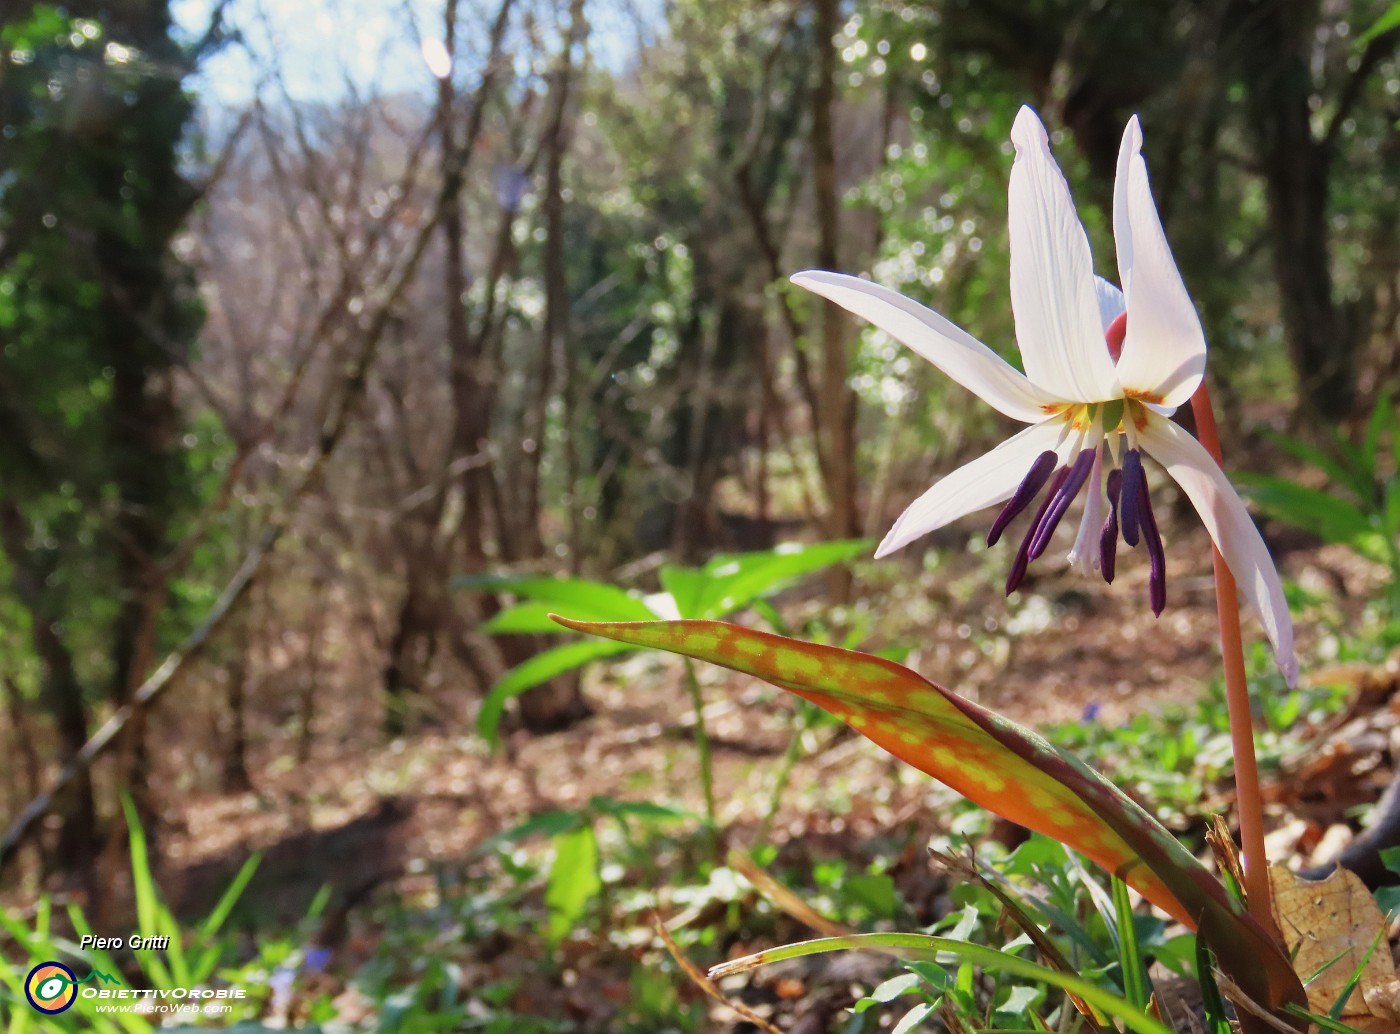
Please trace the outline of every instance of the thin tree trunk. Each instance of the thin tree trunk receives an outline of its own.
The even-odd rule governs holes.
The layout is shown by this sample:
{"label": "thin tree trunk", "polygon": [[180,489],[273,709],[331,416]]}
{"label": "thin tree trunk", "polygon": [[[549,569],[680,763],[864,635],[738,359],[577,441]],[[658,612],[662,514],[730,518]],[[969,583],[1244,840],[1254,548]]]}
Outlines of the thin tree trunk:
{"label": "thin tree trunk", "polygon": [[21,759],[20,773],[21,783],[19,791],[23,798],[18,804],[22,804],[38,792],[41,769],[41,762],[35,747],[35,740],[22,698],[21,689],[11,675],[7,674],[2,678],[6,693],[6,714],[11,728],[15,755]]}
{"label": "thin tree trunk", "polygon": [[[827,493],[829,498],[828,533],[832,538],[852,538],[859,533],[856,487],[855,397],[848,384],[849,361],[846,349],[847,323],[844,311],[831,302],[823,302],[820,407],[817,428],[825,443]],[[813,182],[819,234],[817,260],[819,268],[839,271],[839,206],[833,126],[837,61],[835,36],[839,30],[837,0],[815,0],[818,53],[818,74],[812,100]],[[834,602],[844,601],[852,590],[848,567],[835,568],[829,585]]]}
{"label": "thin tree trunk", "polygon": [[541,472],[548,430],[547,417],[557,372],[568,360],[565,341],[570,319],[570,302],[565,261],[563,171],[569,133],[566,122],[573,69],[573,51],[583,31],[583,0],[571,0],[569,28],[550,88],[550,112],[542,143],[546,160],[542,202],[544,229],[543,272],[545,303],[536,393],[526,419],[526,442],[534,446],[526,453],[522,505],[517,526],[525,537],[529,556],[543,555],[544,545],[540,532]]}
{"label": "thin tree trunk", "polygon": [[[494,291],[514,263],[513,227],[517,211],[513,200],[503,199],[485,285],[483,309],[473,330],[465,303],[469,286],[465,258],[465,225],[461,197],[465,175],[499,67],[513,0],[501,0],[491,29],[487,69],[470,102],[467,125],[459,137],[456,119],[459,98],[450,76],[439,79],[438,114],[443,168],[440,225],[444,247],[444,296],[447,301],[447,344],[450,357],[449,376],[454,408],[451,459],[492,454],[491,431],[497,361],[488,348],[500,331]],[[507,563],[521,554],[518,536],[522,529],[513,526],[495,462],[468,465],[452,482],[462,491],[462,518],[454,534],[467,572],[482,572],[491,557],[489,530],[494,530],[497,557]],[[520,701],[522,718],[528,728],[544,730],[567,724],[589,712],[575,680],[563,679],[539,688]],[[507,667],[523,662],[538,651],[531,637],[505,637],[491,641]],[[456,41],[457,0],[445,0],[445,46],[453,54]],[[500,609],[500,602],[493,593],[479,593],[475,601],[481,618],[488,618]],[[575,0],[576,20],[570,31],[583,32],[581,0]],[[480,672],[500,666],[482,659],[471,666]],[[529,174],[533,158],[514,171],[523,177]],[[446,545],[442,556],[452,555]]]}
{"label": "thin tree trunk", "polygon": [[247,700],[250,643],[248,634],[249,623],[246,604],[241,619],[231,624],[230,637],[233,641],[234,657],[227,671],[225,702],[229,723],[229,735],[222,766],[222,786],[226,793],[242,793],[253,789],[248,767]]}
{"label": "thin tree trunk", "polygon": [[[27,549],[27,527],[22,515],[13,503],[0,504],[0,536],[11,565],[18,593],[30,616],[30,634],[43,671],[42,700],[53,720],[58,736],[60,765],[67,766],[77,757],[88,737],[87,713],[72,656],[61,635],[60,615],[53,611],[44,588],[49,572],[37,566],[45,554]],[[97,841],[97,823],[92,784],[85,769],[56,798],[53,810],[61,821],[53,859],[60,868],[81,874],[90,883]]]}
{"label": "thin tree trunk", "polygon": [[1347,417],[1356,404],[1359,354],[1367,329],[1363,306],[1347,305],[1335,296],[1331,261],[1329,220],[1331,166],[1336,137],[1369,76],[1400,40],[1400,31],[1392,30],[1370,40],[1336,103],[1328,128],[1320,137],[1313,134],[1311,105],[1317,90],[1308,62],[1317,15],[1316,3],[1282,4],[1266,0],[1242,0],[1233,7],[1250,128],[1256,137],[1260,164],[1265,178],[1269,229],[1283,322],[1303,406],[1325,420]]}

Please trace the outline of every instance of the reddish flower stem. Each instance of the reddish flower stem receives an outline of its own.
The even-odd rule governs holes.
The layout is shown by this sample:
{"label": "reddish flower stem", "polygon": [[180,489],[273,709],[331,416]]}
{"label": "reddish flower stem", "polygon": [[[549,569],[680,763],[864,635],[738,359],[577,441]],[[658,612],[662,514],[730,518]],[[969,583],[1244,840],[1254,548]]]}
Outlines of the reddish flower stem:
{"label": "reddish flower stem", "polygon": [[[1217,601],[1218,622],[1230,725],[1246,898],[1249,911],[1267,930],[1278,932],[1271,913],[1271,897],[1264,843],[1263,811],[1243,650],[1236,582],[1217,547],[1212,552]],[[1223,459],[1216,422],[1206,382],[1202,380],[1191,401],[1199,441],[1223,468]]]}

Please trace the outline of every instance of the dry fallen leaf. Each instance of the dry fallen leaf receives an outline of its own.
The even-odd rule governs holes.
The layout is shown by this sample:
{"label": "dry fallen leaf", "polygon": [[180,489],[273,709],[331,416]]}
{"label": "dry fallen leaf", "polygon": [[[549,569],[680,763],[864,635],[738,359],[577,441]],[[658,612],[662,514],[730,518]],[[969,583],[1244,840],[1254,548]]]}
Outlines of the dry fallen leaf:
{"label": "dry fallen leaf", "polygon": [[1282,865],[1274,864],[1269,867],[1274,916],[1306,988],[1310,1010],[1326,1015],[1364,962],[1359,981],[1346,1002],[1339,1018],[1365,1034],[1392,1034],[1400,1021],[1400,982],[1385,933],[1384,920],[1372,894],[1354,873],[1339,868],[1322,881],[1302,879]]}

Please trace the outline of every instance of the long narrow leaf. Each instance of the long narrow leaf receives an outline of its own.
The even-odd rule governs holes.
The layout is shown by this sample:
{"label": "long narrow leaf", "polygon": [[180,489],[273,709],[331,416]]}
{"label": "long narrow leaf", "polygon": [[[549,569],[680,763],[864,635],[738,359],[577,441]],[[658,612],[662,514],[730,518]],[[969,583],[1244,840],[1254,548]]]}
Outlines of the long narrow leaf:
{"label": "long narrow leaf", "polygon": [[482,703],[478,716],[478,732],[492,747],[499,742],[499,727],[506,703],[514,697],[559,675],[598,658],[628,652],[636,647],[614,642],[585,641],[567,643],[535,655],[509,671],[492,686]]}
{"label": "long narrow leaf", "polygon": [[656,617],[642,600],[608,583],[583,579],[555,578],[501,575],[472,575],[452,579],[449,584],[458,588],[483,589],[508,593],[522,599],[553,604],[554,606],[598,615],[600,619],[617,621],[648,620]]}
{"label": "long narrow leaf", "polygon": [[1084,999],[1103,1012],[1120,1020],[1131,1030],[1143,1034],[1174,1034],[1167,1027],[1120,997],[1077,975],[1059,972],[1024,958],[984,946],[953,939],[928,935],[888,933],[817,939],[785,945],[724,963],[710,970],[710,978],[716,980],[763,965],[809,955],[841,950],[859,950],[874,951],[904,959],[925,959],[935,962],[951,954],[962,961],[1020,978],[1033,980],[1063,989]]}
{"label": "long narrow leaf", "polygon": [[[161,915],[163,908],[150,866],[146,837],[134,804],[130,796],[124,793],[121,797],[121,803],[128,826],[132,875],[139,933],[143,936],[153,936],[163,934]],[[171,969],[178,969],[178,955],[170,954],[171,963],[169,967],[154,954],[147,952],[138,959],[143,968],[160,987],[173,987],[178,981]],[[171,946],[176,944],[179,933],[177,929]]]}
{"label": "long narrow leaf", "polygon": [[1139,950],[1128,888],[1123,881],[1115,877],[1112,882],[1113,900],[1116,916],[1116,927],[1125,995],[1134,1005],[1146,1009],[1150,995],[1148,981]]}
{"label": "long narrow leaf", "polygon": [[842,540],[811,545],[792,544],[763,552],[716,557],[704,566],[705,583],[691,609],[681,608],[682,617],[717,618],[731,614],[763,596],[775,592],[792,581],[869,552],[873,544],[867,540]]}
{"label": "long narrow leaf", "polygon": [[807,643],[719,622],[697,621],[593,624],[559,619],[566,627],[638,646],[653,647],[712,662],[763,679],[818,704],[891,753],[940,780],[968,798],[1012,820],[1064,842],[1138,890],[1145,898],[1200,933],[1230,965],[1231,976],[1252,999],[1280,1009],[1289,1002],[1306,1003],[1305,993],[1280,945],[1165,828],[1094,769],[1044,738],[929,681],[911,670],[874,656]]}
{"label": "long narrow leaf", "polygon": [[1268,514],[1318,536],[1328,543],[1347,544],[1371,530],[1371,524],[1365,512],[1355,505],[1326,492],[1300,485],[1286,478],[1270,475],[1243,473],[1237,479],[1246,494]]}

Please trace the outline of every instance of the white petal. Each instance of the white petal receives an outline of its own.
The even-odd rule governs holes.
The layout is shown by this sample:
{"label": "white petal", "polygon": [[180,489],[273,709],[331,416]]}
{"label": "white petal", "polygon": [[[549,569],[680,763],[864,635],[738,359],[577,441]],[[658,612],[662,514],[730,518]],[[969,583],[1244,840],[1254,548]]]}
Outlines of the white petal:
{"label": "white petal", "polygon": [[1016,333],[1028,378],[1038,386],[1068,401],[1093,402],[1122,397],[1113,363],[1105,347],[1088,240],[1073,204],[1066,181],[1051,155],[1045,130],[1032,110],[1022,107],[1011,134],[1017,153],[1010,177],[1009,222],[1011,252],[1011,294]]}
{"label": "white petal", "polygon": [[1085,504],[1076,540],[1067,558],[1069,563],[1077,567],[1084,575],[1092,575],[1100,566],[1100,537],[1106,514],[1106,499],[1103,481],[1102,462],[1101,435],[1096,435],[1096,454],[1086,487]]}
{"label": "white petal", "polygon": [[1121,145],[1114,191],[1114,230],[1120,273],[1128,309],[1127,333],[1117,368],[1118,379],[1128,392],[1171,406],[1181,405],[1191,397],[1205,372],[1206,345],[1201,324],[1173,258],[1151,194],[1146,165],[1140,153],[1141,131],[1136,115],[1128,123]]}
{"label": "white petal", "polygon": [[951,472],[911,504],[896,522],[875,553],[876,558],[884,557],[916,539],[969,513],[1004,501],[1011,496],[1027,475],[1035,458],[1048,449],[1060,451],[1064,422],[1057,419],[1028,427],[990,452]]}
{"label": "white petal", "polygon": [[1047,406],[1064,401],[1036,388],[1023,374],[959,327],[925,306],[894,291],[858,277],[820,270],[807,270],[791,276],[792,282],[832,301],[891,335],[1007,416],[1026,422],[1044,420]]}
{"label": "white petal", "polygon": [[1192,502],[1238,584],[1241,593],[1259,619],[1274,650],[1278,664],[1291,687],[1297,681],[1298,665],[1294,652],[1291,620],[1280,581],[1270,554],[1242,502],[1213,458],[1194,438],[1169,420],[1151,417],[1139,436],[1142,447],[1166,469]]}
{"label": "white petal", "polygon": [[1096,293],[1103,330],[1105,334],[1114,320],[1125,311],[1126,306],[1123,293],[1116,285],[1101,277],[1095,276],[1095,283]]}

